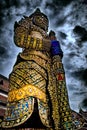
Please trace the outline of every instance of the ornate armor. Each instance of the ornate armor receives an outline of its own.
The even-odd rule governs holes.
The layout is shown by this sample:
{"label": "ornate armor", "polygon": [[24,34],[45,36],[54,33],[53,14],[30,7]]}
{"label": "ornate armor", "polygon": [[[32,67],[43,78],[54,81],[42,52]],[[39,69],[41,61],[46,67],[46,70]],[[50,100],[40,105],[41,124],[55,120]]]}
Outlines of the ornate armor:
{"label": "ornate armor", "polygon": [[[54,130],[68,130],[66,129],[72,130],[72,123],[71,112],[68,101],[68,97],[67,93],[63,67],[62,63],[61,58],[63,54],[58,41],[57,40],[51,41],[50,36],[47,35],[48,25],[48,19],[46,15],[42,13],[38,8],[35,12],[28,17],[25,17],[18,22],[15,23],[14,30],[14,41],[16,45],[22,48],[23,48],[23,52],[19,54],[16,62],[13,68],[13,70],[9,77],[10,83],[9,88],[8,101],[6,114],[4,120],[1,127],[8,128],[19,126],[20,126],[27,121],[29,125],[29,120],[31,117],[34,111],[35,106],[35,102],[37,102],[39,116],[41,121],[45,128],[45,129]],[[57,46],[57,51],[56,49]]]}

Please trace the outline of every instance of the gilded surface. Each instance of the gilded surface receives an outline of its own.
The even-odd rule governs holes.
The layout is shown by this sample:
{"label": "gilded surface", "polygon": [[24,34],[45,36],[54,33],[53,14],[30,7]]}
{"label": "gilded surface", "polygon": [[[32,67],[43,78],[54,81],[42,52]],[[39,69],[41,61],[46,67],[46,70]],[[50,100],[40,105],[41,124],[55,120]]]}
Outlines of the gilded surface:
{"label": "gilded surface", "polygon": [[[26,120],[30,118],[34,110],[34,101],[36,97],[36,100],[37,98],[39,115],[42,122],[49,130],[53,129],[54,130],[72,130],[72,125],[71,112],[69,106],[65,80],[63,67],[60,56],[59,55],[52,57],[50,55],[50,41],[47,34],[48,20],[45,15],[39,12],[36,12],[35,15],[33,13],[31,16],[21,20],[18,22],[15,28],[14,39],[16,45],[23,48],[24,52],[20,53],[21,61],[14,65],[12,73],[10,75],[10,82],[9,89],[8,102],[6,114],[4,120],[2,124],[2,127],[7,128],[11,128],[15,126],[17,126],[25,122],[26,122]],[[42,23],[37,20],[34,16],[39,14],[42,21]],[[32,31],[35,31],[39,33],[36,38],[35,32],[33,36],[32,35]],[[40,38],[40,33],[42,36],[42,38]]]}
{"label": "gilded surface", "polygon": [[[44,60],[42,54],[42,64],[40,59],[39,61],[39,58],[41,58],[41,55],[37,54],[38,55],[34,55],[30,54],[26,56],[22,54],[24,59],[26,60],[26,62],[22,62],[13,67],[13,71],[10,77],[11,82],[10,83],[10,89],[8,101],[9,101],[8,105],[7,114],[6,112],[5,122],[3,122],[3,126],[6,128],[12,127],[18,125],[19,125],[27,120],[32,114],[34,107],[34,98],[32,97],[36,97],[38,102],[38,107],[40,118],[43,124],[47,126],[48,128],[46,128],[50,130],[53,129],[48,127],[50,127],[49,124],[48,116],[46,115],[49,115],[49,108],[48,103],[47,105],[49,99],[46,96],[46,86],[49,92],[52,104],[52,115],[51,115],[53,118],[55,126],[55,130],[62,130],[67,129],[72,130],[72,121],[71,110],[70,110],[68,98],[66,86],[64,73],[63,66],[61,60],[59,56],[54,57],[51,64],[50,60],[47,60],[47,55]],[[81,121],[81,125],[76,127],[76,129],[80,128],[82,126],[82,122]],[[48,87],[46,84],[46,80],[49,81],[48,83]],[[47,80],[47,72],[49,76]],[[24,94],[20,92],[23,90],[24,92]],[[17,96],[18,97],[14,98],[14,92],[16,97]],[[35,89],[37,90],[35,91],[31,91]],[[19,91],[19,96],[17,95],[18,93]],[[23,85],[26,84],[25,86]],[[37,95],[40,94],[39,96]],[[26,78],[26,82],[25,80]]]}
{"label": "gilded surface", "polygon": [[27,85],[23,86],[23,87],[16,90],[14,90],[10,91],[8,97],[8,101],[11,102],[17,101],[24,98],[31,96],[35,97],[43,101],[44,102],[46,102],[46,94],[42,91],[36,87],[32,85]]}
{"label": "gilded surface", "polygon": [[[10,76],[10,89],[8,97],[8,107],[5,120],[7,121],[3,122],[3,126],[7,128],[19,125],[27,120],[31,115],[33,111],[34,105],[34,98],[35,96],[38,100],[39,112],[39,114],[44,125],[47,125],[45,126],[50,127],[48,118],[49,112],[48,103],[47,105],[48,99],[46,93],[46,85],[47,75],[45,70],[46,68],[43,69],[40,65],[38,65],[33,59],[30,61],[22,62],[15,66],[14,65],[13,71]],[[44,67],[46,67],[45,64]],[[38,60],[37,61],[38,63]]]}

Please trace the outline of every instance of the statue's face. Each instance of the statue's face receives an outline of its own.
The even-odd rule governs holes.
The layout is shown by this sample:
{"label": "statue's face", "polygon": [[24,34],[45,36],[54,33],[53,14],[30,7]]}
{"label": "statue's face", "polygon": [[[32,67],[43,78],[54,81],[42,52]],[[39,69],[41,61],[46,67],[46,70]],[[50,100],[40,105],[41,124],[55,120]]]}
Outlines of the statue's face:
{"label": "statue's face", "polygon": [[34,16],[33,20],[34,24],[38,26],[44,30],[47,31],[48,29],[48,20],[42,15],[38,15]]}

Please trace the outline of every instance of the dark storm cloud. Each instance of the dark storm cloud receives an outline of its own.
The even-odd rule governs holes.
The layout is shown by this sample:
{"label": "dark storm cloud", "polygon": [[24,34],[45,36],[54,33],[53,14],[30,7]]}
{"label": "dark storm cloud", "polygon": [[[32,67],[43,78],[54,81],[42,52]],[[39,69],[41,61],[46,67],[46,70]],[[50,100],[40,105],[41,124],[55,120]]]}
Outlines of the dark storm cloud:
{"label": "dark storm cloud", "polygon": [[87,87],[87,69],[83,69],[83,70],[76,71],[72,73],[72,77],[73,75],[74,77],[79,79],[83,81],[86,87]]}
{"label": "dark storm cloud", "polygon": [[76,55],[76,56],[80,56],[74,52],[72,52],[68,55],[71,59],[72,58]]}
{"label": "dark storm cloud", "polygon": [[68,34],[64,34],[66,33],[60,31],[59,33],[58,31],[58,35],[62,38],[60,39],[66,39],[67,35]]}
{"label": "dark storm cloud", "polygon": [[62,17],[62,15],[60,19],[58,18],[57,22],[56,20],[56,25],[58,26],[62,26],[66,21],[66,17]]}
{"label": "dark storm cloud", "polygon": [[62,7],[64,7],[68,5],[69,4],[71,4],[69,3],[73,1],[71,0],[66,0],[68,1],[64,0],[60,1],[62,0],[52,0],[50,4],[49,1],[47,1],[45,6],[51,9],[51,7],[54,11],[52,12],[56,13],[55,12],[62,9]]}
{"label": "dark storm cloud", "polygon": [[87,105],[87,99],[86,97],[83,101],[83,106],[86,107]]}
{"label": "dark storm cloud", "polygon": [[[55,23],[57,27],[59,25],[63,24],[65,20],[65,18],[64,15],[61,15],[61,17],[59,17],[60,12],[63,10],[64,7],[68,6],[73,0],[67,0],[67,1],[66,0],[63,0],[61,1],[61,0],[51,0],[51,1],[46,1],[44,7],[45,9],[49,9],[51,13],[49,14],[50,19],[54,19],[55,22],[55,17],[56,17],[56,19],[58,19],[57,22]],[[57,16],[57,17],[56,16]]]}
{"label": "dark storm cloud", "polygon": [[66,6],[71,3],[72,0],[66,0],[68,1],[64,0],[60,1],[62,0],[53,0],[54,5],[63,6],[65,7]]}
{"label": "dark storm cloud", "polygon": [[83,2],[83,4],[87,4],[87,0],[83,0],[82,4]]}
{"label": "dark storm cloud", "polygon": [[0,55],[2,56],[6,53],[6,49],[4,47],[0,46]]}
{"label": "dark storm cloud", "polygon": [[75,27],[73,30],[74,33],[79,36],[79,40],[82,42],[87,41],[87,30],[85,28],[78,25],[76,26]]}

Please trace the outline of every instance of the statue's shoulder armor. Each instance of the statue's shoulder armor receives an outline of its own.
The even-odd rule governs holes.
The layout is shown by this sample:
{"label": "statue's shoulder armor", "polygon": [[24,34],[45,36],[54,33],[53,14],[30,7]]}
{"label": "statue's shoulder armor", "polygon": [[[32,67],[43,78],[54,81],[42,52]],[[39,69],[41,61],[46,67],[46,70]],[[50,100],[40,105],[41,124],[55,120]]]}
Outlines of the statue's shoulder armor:
{"label": "statue's shoulder armor", "polygon": [[26,16],[23,17],[25,18],[23,18],[18,22],[16,21],[14,25],[14,30],[15,32],[16,28],[21,27],[25,27],[23,28],[29,29],[31,26],[32,22],[30,18]]}

